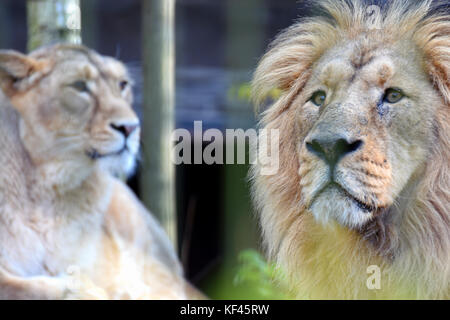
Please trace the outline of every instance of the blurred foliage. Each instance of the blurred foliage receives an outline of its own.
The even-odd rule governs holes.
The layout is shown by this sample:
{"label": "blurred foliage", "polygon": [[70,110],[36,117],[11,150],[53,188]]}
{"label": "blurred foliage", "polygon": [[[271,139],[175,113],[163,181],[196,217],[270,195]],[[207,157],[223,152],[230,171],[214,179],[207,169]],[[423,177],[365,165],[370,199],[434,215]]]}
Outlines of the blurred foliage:
{"label": "blurred foliage", "polygon": [[[247,82],[243,83],[231,86],[229,90],[228,91],[228,95],[229,99],[236,99],[245,102],[250,102],[251,100],[251,93],[252,89],[251,87],[251,83]],[[274,100],[278,99],[281,95],[281,90],[276,88],[274,88],[269,92],[268,97],[269,98],[273,100]]]}
{"label": "blurred foliage", "polygon": [[272,263],[268,263],[260,253],[252,249],[248,249],[241,252],[239,256],[240,265],[233,282],[235,286],[244,286],[249,288],[253,288],[259,299],[291,299],[285,281],[285,275],[281,270]]}
{"label": "blurred foliage", "polygon": [[274,265],[267,262],[257,250],[253,249],[248,249],[240,252],[236,261],[237,265],[229,261],[221,265],[220,268],[204,281],[200,286],[208,297],[215,300],[231,299],[236,300],[287,300],[295,298],[289,291],[284,273]]}

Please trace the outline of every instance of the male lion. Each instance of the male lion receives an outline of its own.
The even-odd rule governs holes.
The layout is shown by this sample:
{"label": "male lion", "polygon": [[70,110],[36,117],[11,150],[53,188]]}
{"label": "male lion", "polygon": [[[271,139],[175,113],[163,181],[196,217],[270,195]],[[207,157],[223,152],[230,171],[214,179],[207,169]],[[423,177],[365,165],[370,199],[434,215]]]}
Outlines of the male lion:
{"label": "male lion", "polygon": [[0,105],[0,298],[35,299],[88,298],[177,299],[186,297],[181,267],[170,242],[159,225],[124,184],[109,173],[131,172],[139,144],[139,121],[131,107],[132,97],[129,79],[124,65],[112,58],[102,56],[82,46],[57,45],[40,49],[27,55],[12,51],[0,51],[0,81],[4,93]]}
{"label": "male lion", "polygon": [[267,129],[278,129],[280,137],[279,151],[280,169],[276,175],[268,176],[261,175],[258,165],[252,167],[254,200],[259,211],[265,244],[269,255],[287,272],[294,295],[299,298],[354,298],[373,299],[396,298],[450,298],[450,16],[430,1],[385,1],[382,7],[367,6],[363,1],[319,1],[319,15],[296,23],[277,38],[261,61],[255,73],[253,85],[256,104],[260,105],[272,88],[279,88],[283,94],[263,114],[260,125]]}

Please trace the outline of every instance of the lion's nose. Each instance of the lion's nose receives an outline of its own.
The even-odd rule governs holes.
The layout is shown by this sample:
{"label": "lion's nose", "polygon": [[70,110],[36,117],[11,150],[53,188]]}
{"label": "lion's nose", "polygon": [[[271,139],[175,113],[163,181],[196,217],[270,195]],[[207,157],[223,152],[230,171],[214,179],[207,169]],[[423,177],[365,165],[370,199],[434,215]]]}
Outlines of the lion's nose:
{"label": "lion's nose", "polygon": [[119,132],[126,138],[128,138],[139,126],[140,125],[136,123],[132,124],[119,124],[111,123],[110,126],[115,130]]}
{"label": "lion's nose", "polygon": [[362,140],[348,141],[347,139],[340,137],[318,137],[312,139],[306,143],[307,150],[327,162],[330,166],[334,166],[341,158],[348,154],[357,150],[362,146],[363,142]]}

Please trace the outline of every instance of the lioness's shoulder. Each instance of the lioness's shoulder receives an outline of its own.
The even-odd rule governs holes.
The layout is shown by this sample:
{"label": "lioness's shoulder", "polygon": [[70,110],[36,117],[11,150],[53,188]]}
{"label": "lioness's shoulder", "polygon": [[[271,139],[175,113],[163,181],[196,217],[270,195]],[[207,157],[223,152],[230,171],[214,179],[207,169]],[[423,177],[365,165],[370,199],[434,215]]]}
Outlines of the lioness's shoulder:
{"label": "lioness's shoulder", "polygon": [[113,185],[112,197],[105,217],[105,224],[106,230],[121,237],[134,246],[140,248],[167,266],[177,274],[181,274],[181,266],[178,260],[174,247],[162,227],[156,219],[143,205],[128,186],[118,179],[111,177]]}

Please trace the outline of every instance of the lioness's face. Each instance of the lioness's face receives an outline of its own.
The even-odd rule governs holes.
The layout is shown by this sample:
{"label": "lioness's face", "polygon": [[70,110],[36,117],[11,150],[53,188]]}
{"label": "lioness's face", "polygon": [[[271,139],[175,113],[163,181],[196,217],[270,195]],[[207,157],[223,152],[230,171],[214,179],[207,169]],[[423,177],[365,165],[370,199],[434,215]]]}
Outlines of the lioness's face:
{"label": "lioness's face", "polygon": [[443,104],[421,67],[421,57],[414,47],[405,42],[388,46],[368,46],[369,41],[361,39],[328,51],[316,64],[312,75],[306,86],[295,102],[298,106],[299,162],[299,174],[301,178],[302,196],[313,215],[323,223],[333,219],[348,227],[360,227],[371,218],[384,210],[395,207],[396,202],[400,202],[406,184],[420,174],[426,160],[429,148],[433,141],[433,119],[437,107]]}
{"label": "lioness's face", "polygon": [[[11,94],[11,102],[21,115],[20,131],[23,142],[33,161],[38,164],[51,162],[60,171],[64,171],[66,175],[70,175],[72,171],[82,175],[85,169],[100,165],[118,174],[132,170],[139,145],[139,121],[131,107],[132,97],[130,82],[125,67],[115,59],[101,56],[88,49],[56,47],[47,51],[32,53],[29,59],[41,66],[40,72],[34,70],[35,76],[40,78],[33,84],[27,86],[27,79],[21,79],[16,85],[17,91]],[[20,89],[21,81],[25,87]],[[33,74],[27,78],[32,78]]]}

